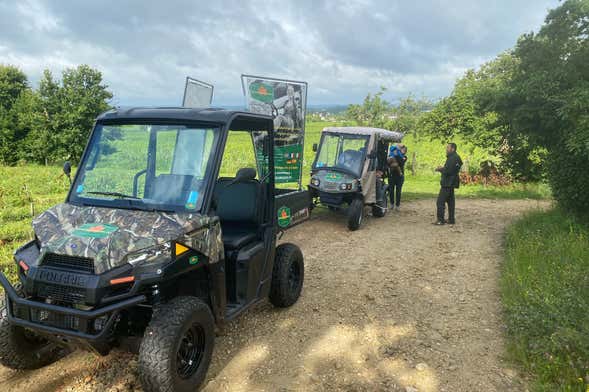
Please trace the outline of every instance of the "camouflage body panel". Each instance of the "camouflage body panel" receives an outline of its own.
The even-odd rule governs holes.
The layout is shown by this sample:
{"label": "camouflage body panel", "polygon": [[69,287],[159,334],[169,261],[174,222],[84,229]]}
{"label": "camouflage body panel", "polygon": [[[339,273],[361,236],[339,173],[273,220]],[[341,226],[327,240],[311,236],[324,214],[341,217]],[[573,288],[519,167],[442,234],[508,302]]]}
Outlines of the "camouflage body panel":
{"label": "camouflage body panel", "polygon": [[220,221],[216,218],[210,220],[210,225],[202,227],[201,228],[185,234],[177,238],[177,241],[187,246],[204,254],[209,259],[209,263],[214,263],[224,258],[224,249]]}
{"label": "camouflage body panel", "polygon": [[95,274],[99,274],[126,263],[126,256],[142,249],[172,241],[177,240],[208,257],[211,263],[217,262],[223,256],[220,225],[218,219],[191,213],[170,213],[95,207],[81,207],[66,203],[54,206],[33,220],[33,228],[41,247],[40,261],[47,252],[94,259]]}
{"label": "camouflage body panel", "polygon": [[[318,187],[313,186],[311,182],[310,186],[323,192],[338,193],[344,193],[357,192],[359,183],[355,177],[351,175],[336,171],[328,170],[320,170],[312,175],[312,179],[318,179],[320,182]],[[340,190],[341,183],[346,184],[352,184],[351,190]]]}

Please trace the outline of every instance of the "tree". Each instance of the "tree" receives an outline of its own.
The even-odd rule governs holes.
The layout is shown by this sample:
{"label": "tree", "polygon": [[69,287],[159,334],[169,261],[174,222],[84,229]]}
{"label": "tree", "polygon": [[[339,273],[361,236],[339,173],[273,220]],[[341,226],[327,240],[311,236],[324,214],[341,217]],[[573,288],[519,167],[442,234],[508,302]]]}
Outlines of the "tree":
{"label": "tree", "polygon": [[16,67],[4,65],[0,65],[0,163],[5,164],[15,164],[18,158],[17,149],[19,141],[24,137],[16,128],[15,124],[17,117],[17,112],[22,104],[16,104],[24,99],[23,94],[30,91],[26,75]]}
{"label": "tree", "polygon": [[479,70],[470,70],[457,82],[451,95],[441,100],[423,119],[421,125],[424,132],[434,137],[449,140],[458,136],[470,141],[476,146],[485,150],[499,158],[497,162],[504,171],[512,175],[515,179],[523,181],[538,180],[542,178],[543,171],[542,164],[543,149],[530,142],[528,137],[520,133],[506,117],[502,115],[504,109],[511,105],[510,85],[519,60],[510,51],[483,65]]}
{"label": "tree", "polygon": [[410,95],[405,98],[401,99],[398,105],[392,108],[393,118],[391,122],[390,128],[401,132],[406,135],[411,134],[417,138],[420,136],[419,132],[421,119],[426,112],[432,109],[433,105],[429,100],[425,98],[417,99]]}
{"label": "tree", "polygon": [[0,65],[0,107],[3,112],[10,110],[15,101],[16,101],[22,92],[28,89],[28,81],[26,75],[21,70],[16,67],[8,65]]}
{"label": "tree", "polygon": [[513,75],[504,104],[500,109],[502,115],[522,136],[527,138],[531,144],[543,147],[548,151],[547,162],[548,168],[547,173],[556,199],[565,208],[581,215],[589,216],[589,177],[586,172],[589,165],[589,66],[589,0],[568,0],[557,8],[549,12],[544,25],[537,34],[531,33],[521,37],[513,53],[520,61]]}
{"label": "tree", "polygon": [[362,105],[355,104],[349,105],[346,113],[346,117],[351,120],[362,126],[368,126],[384,128],[389,121],[390,121],[389,116],[391,113],[390,108],[390,104],[382,97],[386,89],[381,86],[380,92],[373,94],[367,94]]}
{"label": "tree", "polygon": [[59,160],[54,155],[59,138],[61,126],[59,122],[59,115],[62,110],[60,102],[60,87],[58,82],[54,80],[52,73],[46,69],[39,83],[37,98],[35,108],[35,120],[24,144],[24,148],[22,154],[22,158],[26,160],[46,164],[50,161]]}
{"label": "tree", "polygon": [[0,163],[8,165],[16,164],[18,160],[41,163],[60,162],[69,159],[76,161],[80,158],[96,116],[109,108],[108,101],[113,97],[103,83],[101,73],[84,64],[75,68],[67,69],[63,72],[61,81],[55,80],[49,70],[45,70],[37,91],[33,90],[28,86],[26,75],[13,66],[0,66]]}
{"label": "tree", "polygon": [[81,156],[96,116],[109,108],[108,101],[112,98],[112,94],[107,90],[107,86],[102,83],[102,74],[86,65],[82,65],[72,69],[66,69],[62,75],[62,86],[54,92],[54,82],[48,77],[44,89],[48,95],[46,103],[49,110],[52,105],[55,92],[57,98],[56,102],[57,110],[55,116],[57,135],[56,147],[52,158],[58,160],[70,159],[77,162]]}

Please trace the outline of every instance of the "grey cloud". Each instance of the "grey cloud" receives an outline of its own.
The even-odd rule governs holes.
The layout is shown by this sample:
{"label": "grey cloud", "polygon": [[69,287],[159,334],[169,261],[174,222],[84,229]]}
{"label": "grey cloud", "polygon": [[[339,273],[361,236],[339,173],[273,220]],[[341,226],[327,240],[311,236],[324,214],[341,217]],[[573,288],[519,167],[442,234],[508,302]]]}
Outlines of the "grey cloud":
{"label": "grey cloud", "polygon": [[185,75],[190,75],[216,84],[216,102],[223,104],[238,104],[242,102],[239,75],[244,72],[306,80],[310,83],[309,99],[311,103],[343,103],[360,101],[366,93],[383,85],[389,87],[390,96],[400,96],[411,92],[436,97],[449,93],[454,79],[467,68],[475,66],[514,45],[519,35],[540,26],[547,9],[558,4],[556,0],[534,0],[485,2],[460,0],[384,1],[375,0],[219,1],[169,0],[165,2],[125,1],[82,1],[0,0],[0,63],[11,62],[22,67],[35,82],[45,67],[57,74],[64,67],[85,63],[101,69],[119,104],[179,104]]}

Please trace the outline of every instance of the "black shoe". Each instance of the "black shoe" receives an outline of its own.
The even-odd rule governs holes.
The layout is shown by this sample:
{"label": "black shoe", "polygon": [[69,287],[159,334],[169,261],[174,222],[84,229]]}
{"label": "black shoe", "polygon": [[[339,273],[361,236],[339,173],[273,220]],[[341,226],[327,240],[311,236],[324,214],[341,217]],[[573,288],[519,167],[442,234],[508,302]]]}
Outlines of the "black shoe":
{"label": "black shoe", "polygon": [[434,223],[433,224],[433,225],[440,226],[442,226],[446,224],[446,222],[444,221],[438,221]]}
{"label": "black shoe", "polygon": [[451,225],[455,225],[456,224],[455,220],[450,220],[446,222],[448,223],[447,224]]}

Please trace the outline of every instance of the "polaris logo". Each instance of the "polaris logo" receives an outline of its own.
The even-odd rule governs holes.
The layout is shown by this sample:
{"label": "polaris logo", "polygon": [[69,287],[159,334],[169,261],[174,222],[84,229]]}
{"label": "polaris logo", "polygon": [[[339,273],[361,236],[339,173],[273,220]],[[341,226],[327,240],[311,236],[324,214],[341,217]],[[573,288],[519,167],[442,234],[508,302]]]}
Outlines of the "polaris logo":
{"label": "polaris logo", "polygon": [[68,286],[71,286],[84,288],[87,284],[87,280],[86,276],[44,269],[39,270],[38,280],[49,283],[55,283]]}

